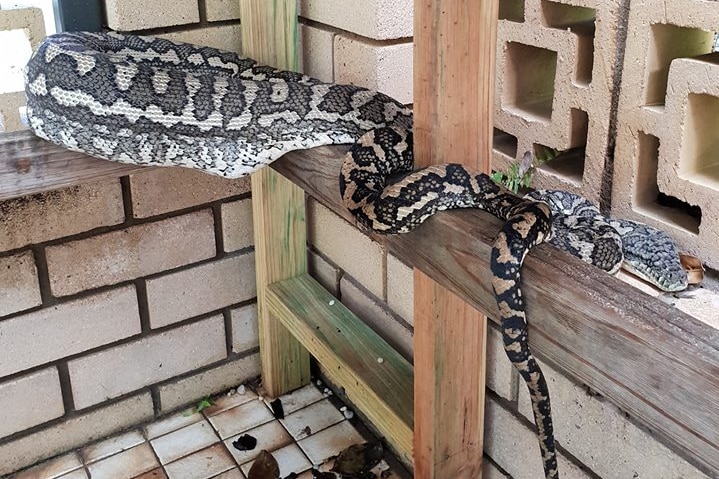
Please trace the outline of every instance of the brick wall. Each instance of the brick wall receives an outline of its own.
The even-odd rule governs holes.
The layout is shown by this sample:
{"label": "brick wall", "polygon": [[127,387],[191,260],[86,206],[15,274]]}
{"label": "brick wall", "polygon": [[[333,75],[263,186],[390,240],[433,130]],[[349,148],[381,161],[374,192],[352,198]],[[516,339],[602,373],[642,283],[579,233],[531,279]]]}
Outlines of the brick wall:
{"label": "brick wall", "polygon": [[[154,169],[116,180],[98,182],[0,203],[0,410],[7,412],[0,426],[0,476],[85,443],[194,402],[202,396],[228,389],[259,373],[251,202],[248,179],[230,181],[183,169]],[[108,0],[106,6],[109,25],[118,30],[139,30],[176,39],[238,51],[240,44],[237,2],[218,0],[169,2]],[[33,45],[44,35],[39,9],[0,11],[0,29],[25,28]],[[21,128],[16,113],[24,95],[11,92],[0,96],[0,111],[5,131]]]}

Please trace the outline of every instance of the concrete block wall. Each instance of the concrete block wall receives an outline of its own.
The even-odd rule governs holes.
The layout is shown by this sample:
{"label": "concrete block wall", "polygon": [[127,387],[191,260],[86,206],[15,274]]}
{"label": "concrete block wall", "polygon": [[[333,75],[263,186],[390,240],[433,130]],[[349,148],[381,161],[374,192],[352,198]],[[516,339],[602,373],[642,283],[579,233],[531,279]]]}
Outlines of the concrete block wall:
{"label": "concrete block wall", "polygon": [[617,26],[621,3],[610,0],[509,0],[501,2],[497,50],[497,80],[495,100],[495,127],[493,168],[505,169],[510,162],[520,160],[527,151],[539,155],[546,146],[567,153],[542,166],[535,177],[533,185],[538,188],[557,188],[580,194],[599,204],[603,170],[609,154],[607,139],[609,133],[615,68],[614,62],[617,52]]}
{"label": "concrete block wall", "polygon": [[[248,179],[230,181],[183,169],[154,169],[126,177],[0,202],[0,410],[7,412],[0,426],[0,476],[187,405],[206,395],[225,390],[259,374],[256,301],[250,184]],[[234,1],[210,0],[171,2],[106,0],[107,21],[112,28],[142,32],[236,51],[240,49],[239,13]],[[42,17],[38,9],[0,10],[0,30],[25,29],[32,45],[43,37]],[[6,131],[21,128],[16,109],[24,102],[23,93],[0,94],[0,113]]]}
{"label": "concrete block wall", "polygon": [[629,18],[629,26],[618,115],[617,150],[613,183],[613,212],[617,215],[645,222],[668,232],[679,242],[683,250],[696,254],[713,269],[719,269],[719,165],[715,151],[719,136],[711,125],[719,113],[719,53],[713,53],[714,33],[719,30],[719,3],[691,0],[677,0],[666,4],[648,0],[633,3]]}
{"label": "concrete block wall", "polygon": [[[45,28],[42,10],[38,8],[18,8],[4,10],[0,9],[0,43],[8,45],[12,42],[15,47],[11,50],[7,50],[0,64],[0,68],[4,69],[0,82],[0,133],[16,131],[23,128],[19,110],[25,103],[22,78],[22,68],[30,53],[45,36]],[[5,71],[6,67],[10,71]]]}

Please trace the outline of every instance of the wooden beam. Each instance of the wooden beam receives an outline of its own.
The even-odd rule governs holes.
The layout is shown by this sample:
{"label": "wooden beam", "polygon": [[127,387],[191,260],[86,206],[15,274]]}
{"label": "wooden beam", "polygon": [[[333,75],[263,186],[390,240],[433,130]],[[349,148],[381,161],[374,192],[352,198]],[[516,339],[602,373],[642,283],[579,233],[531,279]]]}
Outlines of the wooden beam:
{"label": "wooden beam", "polygon": [[[310,382],[309,354],[281,323],[271,315],[267,302],[267,288],[269,284],[307,272],[305,209],[304,192],[270,168],[264,168],[251,175],[257,283],[258,323],[263,387],[275,398]],[[243,20],[242,37],[243,54],[266,64],[285,69],[297,69],[297,21],[296,0],[281,0],[270,3],[265,0],[240,0],[240,7]]]}
{"label": "wooden beam", "polygon": [[[478,171],[488,171],[491,150],[496,32],[498,0],[415,0],[414,40],[415,44],[414,74],[414,153],[417,167],[458,161]],[[415,424],[415,477],[421,479],[476,478],[482,475],[486,335],[487,318],[471,306],[416,268],[414,272]]]}
{"label": "wooden beam", "polygon": [[68,150],[41,139],[28,130],[16,132],[0,134],[0,201],[43,192],[75,186],[81,184],[128,175],[149,168],[136,165],[127,165],[115,162],[95,159],[84,154]]}

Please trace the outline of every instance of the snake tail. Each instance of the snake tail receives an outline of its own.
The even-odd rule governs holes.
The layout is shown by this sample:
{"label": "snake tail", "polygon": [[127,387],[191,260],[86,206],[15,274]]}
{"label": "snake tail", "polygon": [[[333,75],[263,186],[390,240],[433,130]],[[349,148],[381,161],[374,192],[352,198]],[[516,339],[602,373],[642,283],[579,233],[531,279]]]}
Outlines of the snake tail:
{"label": "snake tail", "polygon": [[501,318],[501,327],[505,352],[526,383],[529,390],[535,422],[537,430],[545,475],[546,479],[559,479],[558,471],[549,393],[547,383],[539,365],[529,349],[528,332],[524,300],[522,296],[520,270],[526,254],[532,248],[550,237],[551,214],[546,204],[534,202],[524,202],[513,207],[509,214],[509,218],[498,235],[491,254],[491,267],[493,274],[493,286]]}

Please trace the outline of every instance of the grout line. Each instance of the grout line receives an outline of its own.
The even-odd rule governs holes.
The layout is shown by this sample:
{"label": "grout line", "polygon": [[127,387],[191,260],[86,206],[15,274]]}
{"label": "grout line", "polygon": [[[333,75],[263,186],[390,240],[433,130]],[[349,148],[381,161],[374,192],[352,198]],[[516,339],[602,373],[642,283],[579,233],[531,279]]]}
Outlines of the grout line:
{"label": "grout line", "polygon": [[[36,268],[41,298],[41,305],[37,308],[39,309],[57,304],[58,300],[52,294],[49,276],[49,270],[47,260],[46,252],[44,247],[33,245],[31,251],[33,255]],[[18,313],[25,314],[29,310],[25,310]]]}
{"label": "grout line", "polygon": [[149,304],[146,281],[142,278],[134,281],[135,289],[137,298],[139,315],[141,328],[141,334],[147,334],[152,332],[151,320],[149,310]]}
{"label": "grout line", "polygon": [[150,386],[150,392],[153,405],[153,413],[155,418],[160,417],[162,409],[161,406],[161,396],[157,384],[155,384]]}
{"label": "grout line", "polygon": [[132,191],[131,184],[129,176],[124,176],[120,178],[122,198],[125,220],[122,224],[130,222],[134,219],[134,214],[132,198]]}
{"label": "grout line", "polygon": [[611,211],[614,169],[616,149],[616,138],[618,127],[618,114],[621,91],[624,62],[627,41],[630,6],[631,0],[621,0],[618,9],[616,31],[615,37],[616,55],[614,59],[610,111],[606,142],[606,151],[601,179],[599,195],[600,202],[599,207],[604,214]]}
{"label": "grout line", "polygon": [[227,255],[225,251],[224,238],[224,227],[222,219],[221,208],[221,204],[216,204],[212,206],[214,230],[216,249],[216,258],[220,259]]}
{"label": "grout line", "polygon": [[225,334],[226,348],[226,352],[228,358],[234,353],[233,348],[233,330],[232,317],[230,309],[223,309],[222,313],[224,321]]}
{"label": "grout line", "polygon": [[62,361],[57,364],[57,368],[61,389],[61,393],[65,414],[75,411],[74,398],[73,399],[72,386],[69,371],[68,364],[66,361]]}

